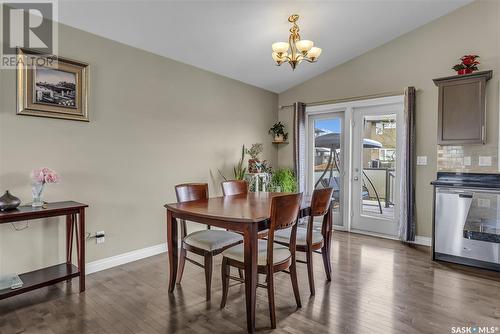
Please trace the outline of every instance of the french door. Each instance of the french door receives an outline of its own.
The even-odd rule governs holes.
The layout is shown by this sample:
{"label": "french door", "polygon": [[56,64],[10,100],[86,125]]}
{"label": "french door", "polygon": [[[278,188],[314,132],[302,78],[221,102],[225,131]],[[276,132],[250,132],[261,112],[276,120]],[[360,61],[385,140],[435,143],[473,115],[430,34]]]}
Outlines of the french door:
{"label": "french door", "polygon": [[400,187],[402,174],[399,167],[402,156],[402,148],[404,144],[402,128],[404,107],[403,103],[391,103],[393,104],[368,105],[353,108],[352,147],[351,184],[352,194],[351,230],[379,234],[394,237],[398,236],[399,219]]}
{"label": "french door", "polygon": [[334,111],[326,113],[309,115],[307,119],[308,129],[308,149],[307,151],[308,171],[306,183],[308,193],[312,193],[313,189],[320,189],[329,187],[333,188],[333,222],[335,226],[343,226],[343,193],[344,171],[344,111]]}

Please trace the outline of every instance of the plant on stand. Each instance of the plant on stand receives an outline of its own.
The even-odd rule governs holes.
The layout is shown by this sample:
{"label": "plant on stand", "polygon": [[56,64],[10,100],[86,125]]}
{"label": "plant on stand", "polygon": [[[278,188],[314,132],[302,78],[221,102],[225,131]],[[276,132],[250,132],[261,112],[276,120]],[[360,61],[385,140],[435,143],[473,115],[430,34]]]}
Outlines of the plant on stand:
{"label": "plant on stand", "polygon": [[269,130],[269,134],[273,134],[275,136],[274,137],[273,141],[277,143],[285,142],[288,138],[288,134],[289,133],[285,132],[285,126],[280,122],[276,122]]}
{"label": "plant on stand", "polygon": [[251,157],[248,161],[248,169],[249,173],[257,173],[261,172],[261,163],[259,159],[259,155],[263,152],[263,144],[259,143],[255,143],[249,148],[251,149],[246,149],[246,154],[247,154]]}
{"label": "plant on stand", "polygon": [[40,207],[44,205],[44,202],[42,197],[45,184],[55,183],[59,182],[59,178],[58,174],[54,171],[48,168],[39,168],[31,171],[32,187],[32,192],[33,200],[32,207]]}

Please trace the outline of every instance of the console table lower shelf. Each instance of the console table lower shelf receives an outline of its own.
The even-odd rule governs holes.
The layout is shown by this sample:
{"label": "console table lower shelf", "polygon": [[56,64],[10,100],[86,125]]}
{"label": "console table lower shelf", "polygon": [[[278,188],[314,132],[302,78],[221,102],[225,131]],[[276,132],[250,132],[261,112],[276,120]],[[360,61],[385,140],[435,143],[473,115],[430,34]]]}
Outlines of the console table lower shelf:
{"label": "console table lower shelf", "polygon": [[78,277],[80,273],[77,267],[72,264],[63,263],[18,275],[23,282],[23,286],[15,289],[6,289],[0,290],[0,299],[11,297],[26,292],[50,285],[76,277]]}
{"label": "console table lower shelf", "polygon": [[[79,288],[80,292],[85,291],[85,209],[88,205],[71,201],[61,202],[47,203],[43,208],[33,208],[30,206],[22,206],[15,210],[3,212],[0,212],[0,224],[39,219],[44,218],[62,216],[66,216],[66,262],[21,274],[19,276],[23,283],[22,287],[14,289],[4,289],[0,290],[0,300],[24,293],[30,291],[74,278],[79,276]],[[77,261],[77,265],[72,264],[72,249],[74,240],[76,240]]]}

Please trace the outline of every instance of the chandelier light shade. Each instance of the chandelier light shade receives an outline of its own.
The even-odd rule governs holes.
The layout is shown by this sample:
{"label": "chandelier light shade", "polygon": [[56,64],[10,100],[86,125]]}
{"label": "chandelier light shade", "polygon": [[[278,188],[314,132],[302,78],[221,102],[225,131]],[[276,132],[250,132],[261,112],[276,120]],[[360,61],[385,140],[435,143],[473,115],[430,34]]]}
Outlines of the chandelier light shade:
{"label": "chandelier light shade", "polygon": [[272,51],[273,49],[272,57],[278,66],[286,62],[290,64],[293,70],[295,70],[296,66],[304,60],[310,62],[316,62],[321,54],[322,49],[314,46],[314,42],[309,40],[302,40],[299,34],[299,28],[297,24],[299,17],[297,14],[293,14],[287,19],[292,25],[289,31],[290,31],[289,42],[277,42],[272,44]]}

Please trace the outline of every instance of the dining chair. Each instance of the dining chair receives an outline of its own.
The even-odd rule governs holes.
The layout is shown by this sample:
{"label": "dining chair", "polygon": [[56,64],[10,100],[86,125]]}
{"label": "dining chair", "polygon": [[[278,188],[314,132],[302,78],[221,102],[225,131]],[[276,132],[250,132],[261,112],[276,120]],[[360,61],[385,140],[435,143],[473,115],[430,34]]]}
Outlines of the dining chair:
{"label": "dining chair", "polygon": [[244,180],[229,180],[221,183],[223,194],[225,196],[230,196],[243,194],[247,194],[248,192],[248,183]]}
{"label": "dining chair", "polygon": [[[247,194],[248,192],[248,185],[247,181],[243,180],[229,180],[227,181],[223,181],[221,184],[224,197],[225,196],[231,196]],[[266,238],[268,233],[267,229],[258,232],[258,238]]]}
{"label": "dining chair", "polygon": [[[311,209],[308,222],[307,227],[298,227],[296,234],[296,250],[302,252],[306,252],[306,261],[297,260],[297,262],[307,264],[308,277],[311,296],[315,294],[314,276],[313,269],[313,260],[312,256],[313,252],[319,253],[320,248],[326,275],[328,281],[331,281],[330,247],[331,221],[331,216],[327,214],[330,209],[330,205],[333,192],[333,188],[315,189],[311,200]],[[276,243],[286,246],[291,245],[292,233],[291,229],[286,229],[276,232],[275,239]],[[321,232],[314,230],[314,218],[323,216]]]}
{"label": "dining chair", "polygon": [[[206,230],[202,230],[187,234],[186,220],[180,220],[182,240],[179,261],[179,266],[177,278],[177,284],[181,282],[182,277],[186,260],[200,267],[204,268],[205,272],[206,290],[206,299],[208,302],[211,298],[211,285],[213,261],[213,256],[218,255],[227,248],[242,242],[243,240],[242,236],[238,233],[222,230],[212,230],[208,225]],[[183,202],[201,200],[208,198],[208,184],[204,183],[191,183],[187,184],[182,184],[175,186],[175,189],[178,202]],[[187,251],[204,257],[204,263],[202,264],[194,260],[187,257]]]}
{"label": "dining chair", "polygon": [[[267,288],[271,325],[272,329],[276,328],[276,323],[274,293],[274,273],[282,271],[289,273],[291,278],[292,286],[297,306],[301,308],[301,303],[298,285],[295,258],[295,240],[297,228],[297,219],[303,194],[293,194],[276,196],[272,198],[271,202],[269,231],[267,240],[258,239],[257,272],[266,275],[266,284],[257,283],[257,287]],[[227,300],[229,284],[229,278],[243,283],[245,281],[241,278],[230,276],[230,266],[243,270],[247,264],[244,261],[244,245],[240,244],[229,248],[222,252],[223,257],[221,270],[222,276],[223,291],[221,303],[221,308],[224,308]],[[289,247],[274,243],[275,231],[281,230],[287,228],[291,228],[291,238]]]}

